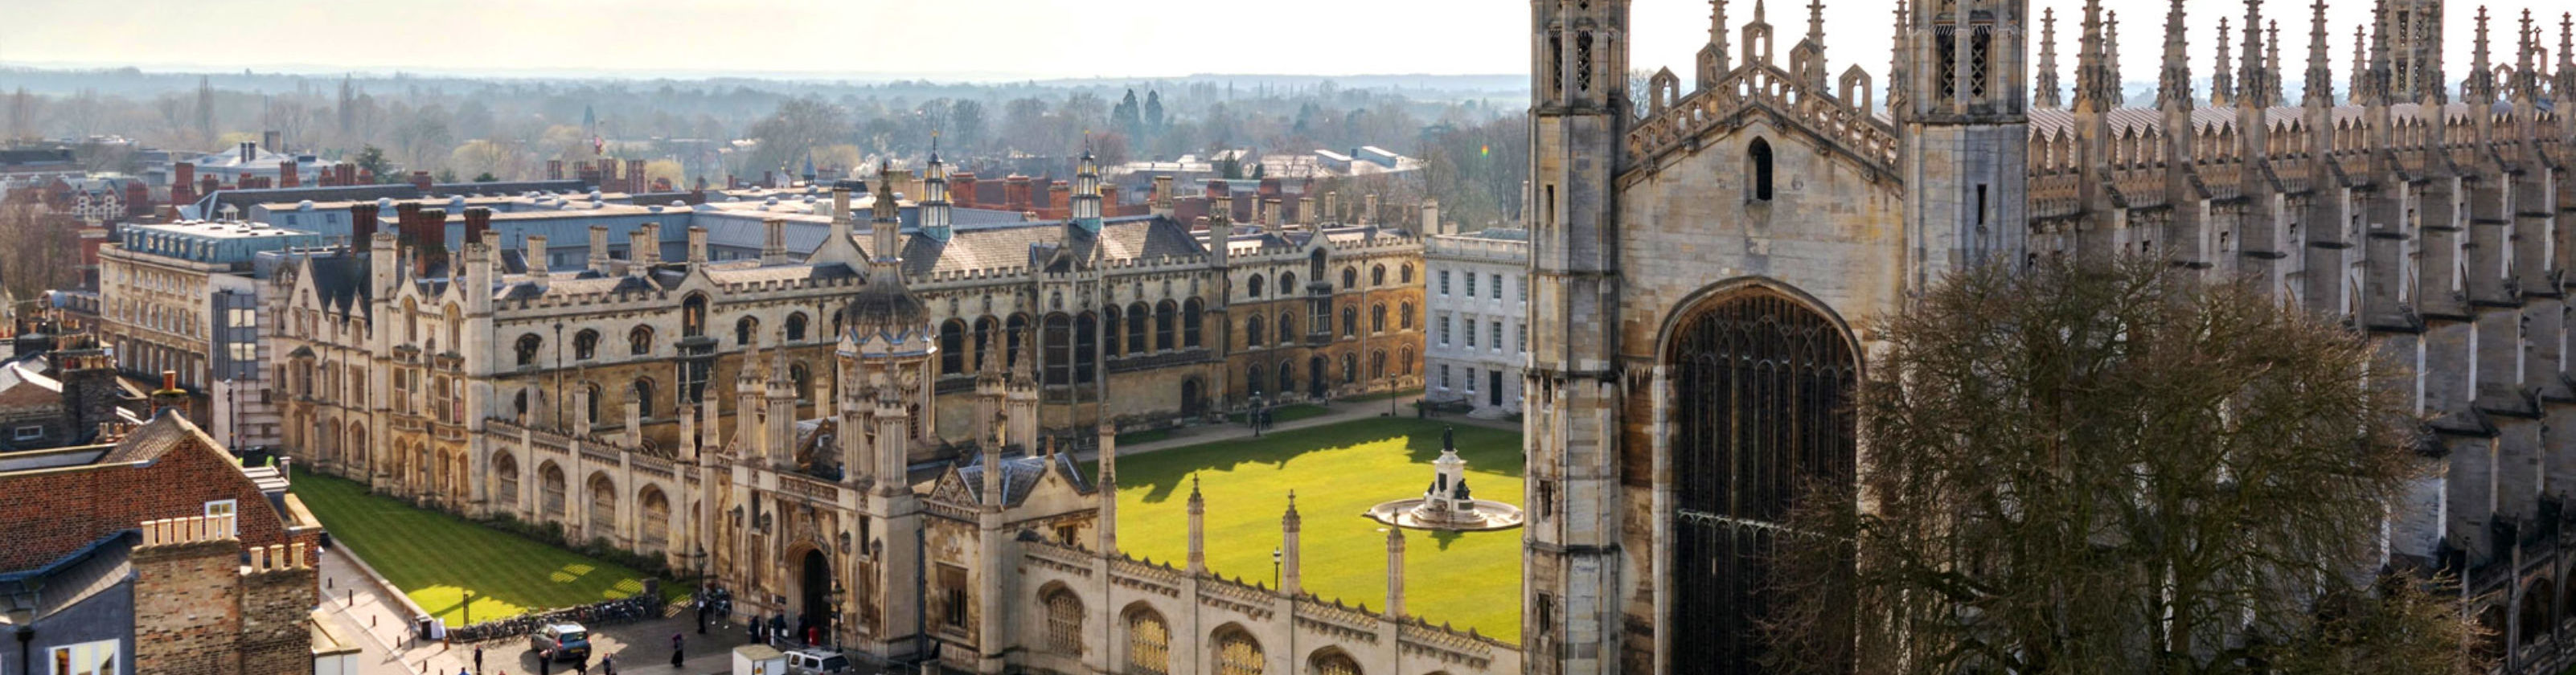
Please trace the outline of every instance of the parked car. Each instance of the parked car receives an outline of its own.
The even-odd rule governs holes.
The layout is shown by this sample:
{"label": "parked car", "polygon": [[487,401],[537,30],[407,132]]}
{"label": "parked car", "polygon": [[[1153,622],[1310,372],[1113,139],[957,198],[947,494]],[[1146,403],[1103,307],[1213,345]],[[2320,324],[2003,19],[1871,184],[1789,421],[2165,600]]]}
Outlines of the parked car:
{"label": "parked car", "polygon": [[540,626],[530,637],[530,650],[542,657],[550,655],[553,661],[571,661],[586,660],[591,652],[591,646],[587,640],[588,632],[581,624],[565,622]]}
{"label": "parked car", "polygon": [[817,648],[805,648],[792,651],[786,653],[790,673],[798,675],[841,675],[850,672],[850,663],[846,656]]}

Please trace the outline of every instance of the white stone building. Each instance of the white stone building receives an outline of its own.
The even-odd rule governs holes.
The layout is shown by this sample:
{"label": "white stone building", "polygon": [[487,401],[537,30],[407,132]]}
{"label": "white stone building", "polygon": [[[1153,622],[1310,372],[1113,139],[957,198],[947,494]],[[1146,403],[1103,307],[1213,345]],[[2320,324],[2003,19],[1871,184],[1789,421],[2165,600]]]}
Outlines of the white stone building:
{"label": "white stone building", "polygon": [[152,381],[162,371],[175,371],[180,386],[211,400],[201,421],[231,448],[277,444],[280,420],[261,378],[265,356],[259,333],[261,305],[254,261],[259,253],[320,245],[324,238],[314,233],[250,222],[187,221],[174,224],[124,224],[115,240],[100,247],[99,307],[102,339],[111,346],[120,372]]}
{"label": "white stone building", "polygon": [[1527,319],[1529,243],[1526,229],[1490,228],[1475,232],[1427,236],[1424,257],[1429,274],[1424,292],[1426,312],[1425,396],[1429,401],[1469,403],[1476,417],[1500,417],[1521,411],[1522,366],[1527,355],[1526,324]]}

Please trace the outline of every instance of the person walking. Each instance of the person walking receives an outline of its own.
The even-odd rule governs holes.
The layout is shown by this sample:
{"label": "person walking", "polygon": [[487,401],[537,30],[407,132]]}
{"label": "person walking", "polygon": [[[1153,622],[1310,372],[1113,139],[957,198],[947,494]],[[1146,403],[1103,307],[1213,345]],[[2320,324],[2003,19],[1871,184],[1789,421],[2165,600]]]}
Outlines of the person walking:
{"label": "person walking", "polygon": [[541,650],[538,654],[539,675],[550,675],[552,660],[552,654],[551,650]]}
{"label": "person walking", "polygon": [[683,653],[680,647],[675,646],[670,660],[672,668],[677,669],[681,667],[683,663]]}
{"label": "person walking", "polygon": [[483,650],[481,646],[477,645],[472,652],[472,667],[474,672],[482,672],[484,669],[483,656]]}
{"label": "person walking", "polygon": [[604,675],[616,675],[616,669],[613,655],[602,656],[602,664]]}

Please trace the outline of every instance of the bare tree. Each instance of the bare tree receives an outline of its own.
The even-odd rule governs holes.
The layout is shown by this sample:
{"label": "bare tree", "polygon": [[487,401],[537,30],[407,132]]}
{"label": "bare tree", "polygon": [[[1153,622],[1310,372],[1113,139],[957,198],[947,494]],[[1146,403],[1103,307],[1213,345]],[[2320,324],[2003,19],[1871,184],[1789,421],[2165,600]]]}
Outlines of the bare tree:
{"label": "bare tree", "polygon": [[2363,336],[2264,297],[2245,284],[2203,284],[2154,260],[2139,258],[2090,267],[2048,262],[2026,272],[1987,267],[1953,275],[1871,332],[1885,342],[1869,367],[1860,408],[1868,464],[1857,486],[1812,486],[1819,498],[1803,499],[1774,571],[1773,660],[1783,671],[1888,673],[2463,673],[2474,665],[2463,646],[2478,631],[2425,580],[2380,572],[2378,527],[2421,464],[2410,448],[2419,427],[2398,395],[2401,369],[2379,360]]}

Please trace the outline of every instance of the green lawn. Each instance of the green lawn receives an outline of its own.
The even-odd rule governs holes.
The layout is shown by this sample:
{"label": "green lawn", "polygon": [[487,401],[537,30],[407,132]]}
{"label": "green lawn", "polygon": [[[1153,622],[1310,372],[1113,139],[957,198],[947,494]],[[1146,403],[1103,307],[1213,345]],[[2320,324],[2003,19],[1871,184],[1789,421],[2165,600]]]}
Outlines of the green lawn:
{"label": "green lawn", "polygon": [[[1302,553],[1305,590],[1327,599],[1385,608],[1385,527],[1363,515],[1365,509],[1385,500],[1419,496],[1433,477],[1430,461],[1439,455],[1441,423],[1404,417],[1370,419],[1125,457],[1119,461],[1120,547],[1131,554],[1179,564],[1187,558],[1186,502],[1193,473],[1199,478],[1206,505],[1207,563],[1216,574],[1269,585],[1288,491],[1294,489],[1302,522]],[[1522,532],[1514,529],[1471,533],[1407,532],[1407,609],[1436,625],[1445,622],[1508,641],[1518,641]],[[1521,435],[1482,427],[1458,426],[1456,435],[1475,495],[1516,503],[1523,493]]]}
{"label": "green lawn", "polygon": [[477,622],[524,613],[629,596],[641,591],[644,577],[636,571],[440,512],[418,509],[393,499],[368,493],[360,483],[305,471],[297,476],[291,489],[321,521],[336,545],[346,546],[426,610],[456,626],[465,625],[464,591],[473,591],[470,617]]}

